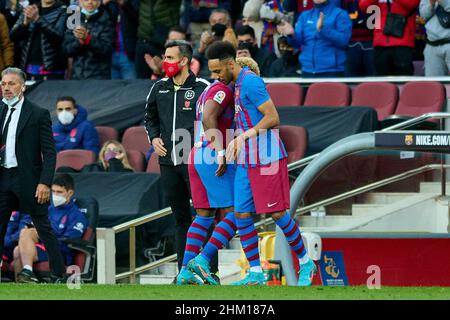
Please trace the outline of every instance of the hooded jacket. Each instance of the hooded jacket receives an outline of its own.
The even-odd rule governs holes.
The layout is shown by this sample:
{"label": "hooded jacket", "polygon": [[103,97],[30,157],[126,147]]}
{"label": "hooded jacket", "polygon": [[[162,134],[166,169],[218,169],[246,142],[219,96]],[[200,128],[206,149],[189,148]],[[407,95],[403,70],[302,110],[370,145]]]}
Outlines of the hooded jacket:
{"label": "hooded jacket", "polygon": [[[88,225],[88,221],[87,218],[76,205],[72,199],[67,205],[63,205],[56,207],[53,204],[49,206],[49,220],[53,231],[57,239],[60,240],[63,238],[77,239],[81,239]],[[73,253],[71,249],[63,242],[60,241],[60,247],[65,260],[66,265],[70,265],[72,263]]]}
{"label": "hooded jacket", "polygon": [[89,17],[81,13],[81,23],[89,32],[89,36],[82,45],[74,35],[72,30],[67,29],[64,38],[64,51],[67,57],[73,57],[72,80],[97,79],[111,79],[111,60],[114,44],[114,34],[115,30],[110,16],[104,8],[100,6],[97,13]]}
{"label": "hooded jacket", "polygon": [[[347,47],[352,34],[352,23],[347,12],[337,7],[332,3],[328,2],[322,6],[303,12],[299,17],[295,26],[295,31],[293,36],[287,37],[289,44],[295,48],[301,48],[302,52],[299,58],[302,67],[302,71],[313,73],[343,72],[345,68],[346,54]],[[325,16],[323,26],[320,32],[317,29],[317,24],[321,11]]]}
{"label": "hooded jacket", "polygon": [[93,151],[97,155],[99,151],[99,141],[98,134],[93,124],[87,120],[87,112],[85,108],[80,105],[76,105],[78,112],[71,124],[64,125],[58,120],[52,127],[53,135],[55,142],[57,152],[64,150],[78,149],[89,150]]}
{"label": "hooded jacket", "polygon": [[19,67],[24,70],[30,58],[32,43],[36,36],[39,39],[42,55],[42,63],[45,70],[65,70],[65,63],[62,50],[62,46],[67,17],[66,10],[66,6],[57,1],[54,6],[45,13],[42,12],[43,9],[39,6],[40,16],[39,20],[26,26],[23,24],[24,18],[24,14],[22,13],[12,29],[10,33],[11,40],[19,45],[18,50],[20,53],[20,58],[16,59],[19,63]]}
{"label": "hooded jacket", "polygon": [[[420,15],[426,20],[425,29],[426,27],[427,36],[428,40],[432,41],[436,41],[441,40],[450,39],[450,28],[444,28],[440,23],[438,18],[436,14],[436,6],[432,7],[429,0],[422,0],[420,4]],[[450,0],[443,0],[440,2],[442,7],[445,11],[450,12]]]}

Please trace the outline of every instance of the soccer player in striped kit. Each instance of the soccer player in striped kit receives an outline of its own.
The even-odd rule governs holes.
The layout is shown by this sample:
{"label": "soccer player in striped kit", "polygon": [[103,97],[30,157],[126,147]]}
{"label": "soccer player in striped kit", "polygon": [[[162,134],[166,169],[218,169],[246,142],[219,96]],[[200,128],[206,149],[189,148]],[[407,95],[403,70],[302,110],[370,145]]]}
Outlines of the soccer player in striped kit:
{"label": "soccer player in striped kit", "polygon": [[[218,80],[206,88],[197,102],[195,136],[195,143],[190,155],[189,171],[193,203],[197,211],[197,215],[188,232],[187,240],[182,269],[177,279],[178,284],[204,284],[219,285],[218,281],[210,272],[209,263],[218,250],[225,246],[235,234],[237,229],[233,210],[234,196],[234,182],[235,164],[225,164],[225,150],[226,130],[234,128],[234,111],[233,87],[224,84],[222,79],[217,75]],[[227,214],[215,228],[212,235],[199,255],[200,249],[218,208],[223,208]],[[252,58],[238,58],[238,63],[249,68],[259,75],[259,69],[257,63]],[[215,157],[218,161],[212,161]],[[199,281],[199,277],[204,282]]]}
{"label": "soccer player in striped kit", "polygon": [[[218,281],[212,276],[209,267],[210,260],[219,249],[226,245],[236,232],[233,208],[234,198],[233,189],[235,168],[234,164],[227,164],[225,160],[225,146],[226,129],[233,129],[234,108],[233,93],[232,88],[219,81],[215,82],[207,87],[198,100],[196,108],[196,117],[194,146],[191,151],[188,166],[193,204],[197,214],[188,231],[184,256],[181,270],[177,278],[177,284],[201,284],[206,283],[217,285]],[[227,215],[216,227],[209,241],[199,255],[200,250],[206,238],[208,230],[215,220],[216,210],[223,207]]]}
{"label": "soccer player in striped kit", "polygon": [[210,70],[218,74],[224,83],[235,82],[234,96],[235,100],[235,121],[237,129],[241,132],[235,139],[228,144],[226,152],[227,161],[237,160],[234,189],[234,204],[236,223],[239,233],[242,247],[250,265],[250,271],[245,278],[233,284],[236,285],[265,285],[265,278],[261,267],[258,246],[258,237],[251,214],[270,214],[276,223],[283,231],[292,249],[298,256],[300,267],[298,286],[309,286],[316,271],[315,263],[310,259],[304,246],[298,225],[286,211],[290,207],[289,186],[287,163],[287,153],[277,131],[272,129],[279,125],[279,116],[262,79],[247,68],[243,68],[236,63],[235,58],[236,54],[235,50],[229,43],[219,41],[214,43],[208,48],[207,55]]}

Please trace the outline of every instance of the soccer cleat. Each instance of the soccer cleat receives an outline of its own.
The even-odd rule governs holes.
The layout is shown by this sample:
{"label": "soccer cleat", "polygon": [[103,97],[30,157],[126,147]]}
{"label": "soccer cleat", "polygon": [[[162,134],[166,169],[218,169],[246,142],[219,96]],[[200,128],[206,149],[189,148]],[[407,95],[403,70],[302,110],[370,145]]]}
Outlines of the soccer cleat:
{"label": "soccer cleat", "polygon": [[219,283],[213,276],[210,271],[208,262],[205,258],[200,255],[198,255],[193,259],[189,262],[187,266],[188,270],[194,273],[200,277],[205,283],[206,284],[215,285],[219,285]]}
{"label": "soccer cleat", "polygon": [[263,272],[252,272],[250,271],[247,276],[243,279],[239,281],[232,283],[231,285],[241,286],[266,285],[266,280],[265,276]]}
{"label": "soccer cleat", "polygon": [[187,269],[185,268],[183,268],[178,275],[177,278],[176,284],[181,285],[190,285],[188,284],[195,285],[203,285],[203,281],[199,279],[196,275]]}
{"label": "soccer cleat", "polygon": [[307,263],[303,264],[300,265],[300,269],[298,282],[297,285],[300,286],[311,286],[312,282],[312,280],[315,274],[317,269],[315,263],[310,259]]}
{"label": "soccer cleat", "polygon": [[23,269],[20,273],[17,274],[17,282],[20,283],[38,283],[39,281],[33,272],[27,269]]}

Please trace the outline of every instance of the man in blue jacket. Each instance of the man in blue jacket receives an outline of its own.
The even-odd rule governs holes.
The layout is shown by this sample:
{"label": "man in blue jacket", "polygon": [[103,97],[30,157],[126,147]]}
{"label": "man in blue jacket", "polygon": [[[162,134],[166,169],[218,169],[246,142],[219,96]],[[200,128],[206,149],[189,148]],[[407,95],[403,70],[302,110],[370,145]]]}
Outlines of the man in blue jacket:
{"label": "man in blue jacket", "polygon": [[65,150],[78,149],[91,150],[97,155],[99,151],[99,141],[98,134],[93,124],[87,120],[87,112],[85,108],[80,105],[78,105],[73,97],[68,96],[57,98],[56,109],[58,120],[53,126],[53,134],[56,146],[57,152]]}
{"label": "man in blue jacket", "polygon": [[[72,177],[67,174],[55,175],[52,186],[52,203],[49,207],[49,219],[54,233],[59,241],[63,238],[78,239],[82,238],[88,224],[87,218],[76,205],[72,198],[74,194],[74,182]],[[30,220],[20,232],[18,243],[13,252],[13,263],[17,282],[27,283],[34,282],[39,282],[33,271],[33,263],[37,262],[48,261],[48,257],[44,246],[40,241],[37,233]],[[73,252],[64,242],[60,241],[60,246],[66,265],[72,264]]]}
{"label": "man in blue jacket", "polygon": [[299,58],[302,69],[302,77],[336,77],[343,76],[346,59],[346,51],[352,32],[352,23],[347,12],[336,6],[328,0],[314,0],[314,8],[303,12],[298,19],[294,30],[293,26],[285,22],[281,23],[278,27],[278,32],[287,37],[289,44],[296,48],[301,48],[302,52]]}

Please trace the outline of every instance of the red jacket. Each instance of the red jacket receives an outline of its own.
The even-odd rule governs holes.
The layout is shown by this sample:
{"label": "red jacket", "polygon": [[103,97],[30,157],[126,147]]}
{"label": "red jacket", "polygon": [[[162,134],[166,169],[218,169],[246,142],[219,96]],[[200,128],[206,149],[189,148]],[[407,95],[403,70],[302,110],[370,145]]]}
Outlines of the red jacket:
{"label": "red jacket", "polygon": [[[374,29],[374,38],[373,43],[374,47],[381,47],[402,46],[415,47],[416,12],[421,0],[391,0],[391,12],[403,15],[404,16],[410,15],[407,21],[403,38],[399,38],[390,36],[386,36],[383,34],[383,30],[386,20],[388,9],[387,0],[360,0],[359,5],[361,10],[367,13],[367,8],[372,5],[379,5],[381,12],[381,29]],[[412,15],[409,14],[414,11]]]}

